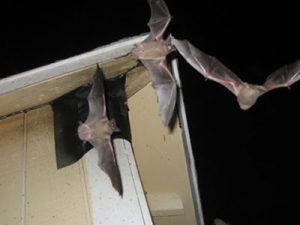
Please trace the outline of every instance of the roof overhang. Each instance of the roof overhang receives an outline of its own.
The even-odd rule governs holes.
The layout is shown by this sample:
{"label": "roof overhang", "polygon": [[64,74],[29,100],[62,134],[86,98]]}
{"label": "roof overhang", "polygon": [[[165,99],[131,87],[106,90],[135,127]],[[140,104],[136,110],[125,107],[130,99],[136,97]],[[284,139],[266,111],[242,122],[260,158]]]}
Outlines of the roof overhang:
{"label": "roof overhang", "polygon": [[127,97],[129,98],[151,81],[148,73],[144,67],[138,65],[138,61],[128,53],[138,44],[147,37],[147,33],[139,36],[128,38],[103,46],[82,54],[52,63],[48,65],[40,67],[5,78],[0,80],[0,100],[1,104],[0,113],[0,117],[48,103],[64,94],[90,82],[98,64],[103,71],[107,79],[115,77],[128,71],[127,75],[126,86]]}

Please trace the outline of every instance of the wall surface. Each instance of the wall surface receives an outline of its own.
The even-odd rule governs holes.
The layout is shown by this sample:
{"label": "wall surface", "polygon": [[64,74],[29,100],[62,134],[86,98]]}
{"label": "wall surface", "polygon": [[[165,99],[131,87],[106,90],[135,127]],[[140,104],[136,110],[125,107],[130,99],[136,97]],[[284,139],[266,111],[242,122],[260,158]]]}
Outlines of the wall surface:
{"label": "wall surface", "polygon": [[[184,224],[189,225],[196,224],[192,195],[188,176],[187,167],[180,126],[179,122],[177,119],[172,132],[170,129],[163,126],[158,115],[158,107],[156,94],[151,85],[149,83],[146,87],[129,99],[129,111],[133,142],[133,147],[141,178],[155,223],[159,225],[169,225],[167,224],[177,225]],[[169,199],[172,199],[173,205],[167,205]]]}
{"label": "wall surface", "polygon": [[45,224],[50,225],[54,224],[67,225],[91,225],[88,201],[88,197],[83,170],[83,164],[80,162],[61,170],[56,170],[56,163],[54,151],[54,140],[52,114],[50,107],[45,107],[28,112],[25,114],[19,114],[0,121],[0,183],[0,224],[20,225],[36,225]]}
{"label": "wall surface", "polygon": [[[6,118],[0,121],[0,224],[20,225],[30,225],[41,224],[80,225],[103,224],[103,218],[108,222],[107,215],[117,218],[121,213],[123,207],[135,214],[140,213],[135,221],[142,221],[146,224],[152,224],[147,215],[148,205],[155,225],[180,224],[192,225],[196,224],[195,215],[181,133],[178,119],[172,131],[163,126],[158,115],[157,97],[151,86],[148,85],[129,99],[130,117],[132,132],[134,154],[137,164],[136,169],[132,153],[129,158],[127,146],[127,153],[118,150],[122,162],[119,163],[122,168],[121,174],[125,187],[124,191],[131,189],[124,194],[124,201],[120,200],[112,201],[110,195],[104,195],[108,191],[115,191],[108,185],[103,185],[108,179],[95,182],[95,174],[99,174],[99,168],[93,165],[95,157],[93,151],[77,163],[57,171],[55,157],[53,125],[53,117],[51,107],[47,106]],[[104,209],[111,209],[110,204],[118,205],[117,210],[110,210],[105,215]],[[143,199],[146,192],[147,204]],[[139,183],[139,174],[142,182],[142,187]],[[101,206],[101,212],[95,208]],[[97,202],[106,200],[105,204]],[[115,214],[108,214],[113,211]]]}

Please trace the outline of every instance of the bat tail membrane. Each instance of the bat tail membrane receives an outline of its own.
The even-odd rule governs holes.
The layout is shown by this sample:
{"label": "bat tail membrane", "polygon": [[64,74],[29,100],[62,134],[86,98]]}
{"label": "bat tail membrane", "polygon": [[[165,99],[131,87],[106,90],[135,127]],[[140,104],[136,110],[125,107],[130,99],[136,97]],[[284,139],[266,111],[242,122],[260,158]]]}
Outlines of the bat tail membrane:
{"label": "bat tail membrane", "polygon": [[122,181],[119,169],[111,140],[106,139],[108,140],[92,139],[94,140],[90,140],[90,142],[94,147],[96,150],[98,154],[99,161],[98,162],[98,166],[106,173],[110,180],[112,185],[117,192],[122,196],[123,194],[123,190]]}
{"label": "bat tail membrane", "polygon": [[102,165],[99,162],[99,167],[108,175],[111,181],[111,183],[114,189],[118,192],[120,196],[123,196],[123,189],[122,182],[118,166],[116,165],[118,164]]}

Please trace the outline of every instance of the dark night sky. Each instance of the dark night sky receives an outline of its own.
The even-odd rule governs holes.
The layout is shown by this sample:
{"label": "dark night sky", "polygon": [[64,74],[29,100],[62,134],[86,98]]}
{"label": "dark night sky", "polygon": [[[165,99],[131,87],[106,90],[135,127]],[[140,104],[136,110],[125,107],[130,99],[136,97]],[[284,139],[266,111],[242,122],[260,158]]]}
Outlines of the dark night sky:
{"label": "dark night sky", "polygon": [[[261,97],[253,108],[247,111],[240,110],[234,96],[222,86],[210,81],[206,81],[191,68],[180,58],[181,76],[193,146],[198,171],[200,191],[206,223],[211,225],[213,217],[218,217],[235,225],[259,225],[295,223],[292,203],[297,205],[295,198],[298,191],[294,191],[299,169],[296,153],[298,149],[298,132],[300,122],[297,118],[300,112],[300,84],[292,85],[291,90],[285,89],[275,90]],[[187,39],[203,51],[216,57],[241,77],[244,81],[261,84],[270,73],[285,64],[290,63],[300,58],[299,27],[299,8],[293,3],[286,1],[264,5],[260,2],[252,1],[248,3],[244,1],[236,4],[225,1],[221,4],[214,0],[202,1],[191,0],[179,1],[166,0],[173,18],[168,30],[178,39]],[[97,47],[123,38],[148,32],[147,24],[150,13],[146,0],[116,1],[100,1],[95,5],[87,1],[75,2],[68,6],[42,1],[35,3],[35,7],[29,6],[28,2],[20,4],[8,3],[0,7],[0,26],[1,30],[0,55],[1,59],[0,76],[4,77],[91,50]]]}

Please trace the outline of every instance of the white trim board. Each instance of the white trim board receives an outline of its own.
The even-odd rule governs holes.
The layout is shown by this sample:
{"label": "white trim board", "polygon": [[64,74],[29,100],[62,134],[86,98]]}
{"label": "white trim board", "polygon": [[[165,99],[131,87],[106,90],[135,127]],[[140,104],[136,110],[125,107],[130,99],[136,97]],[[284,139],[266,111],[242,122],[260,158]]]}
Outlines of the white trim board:
{"label": "white trim board", "polygon": [[133,49],[135,44],[142,42],[149,34],[144,34],[137,36],[133,37],[119,40],[119,41],[100,47],[88,52],[72,57],[62,60],[40,67],[24,72],[10,76],[6,78],[0,80],[0,94],[7,93],[15,90],[21,88],[53,78],[61,75],[67,73],[98,63],[104,62],[109,60],[123,56],[127,54]]}
{"label": "white trim board", "polygon": [[196,219],[198,225],[204,225],[204,220],[203,213],[198,185],[197,172],[191,143],[189,130],[186,112],[185,108],[181,82],[179,74],[178,62],[175,58],[171,63],[173,73],[175,77],[178,87],[178,91],[177,108],[182,127],[182,131],[183,143],[185,151],[186,161],[187,161],[189,178],[193,200]]}
{"label": "white trim board", "polygon": [[129,225],[127,224],[136,225],[153,225],[150,213],[147,204],[142,186],[135,161],[130,142],[123,139],[114,139],[113,142],[116,155],[122,180],[123,188],[123,197],[120,197],[118,192],[112,187],[110,180],[106,174],[98,167],[98,154],[95,149],[90,150],[84,157],[86,168],[87,180],[90,198],[93,225],[122,225],[120,224]]}

